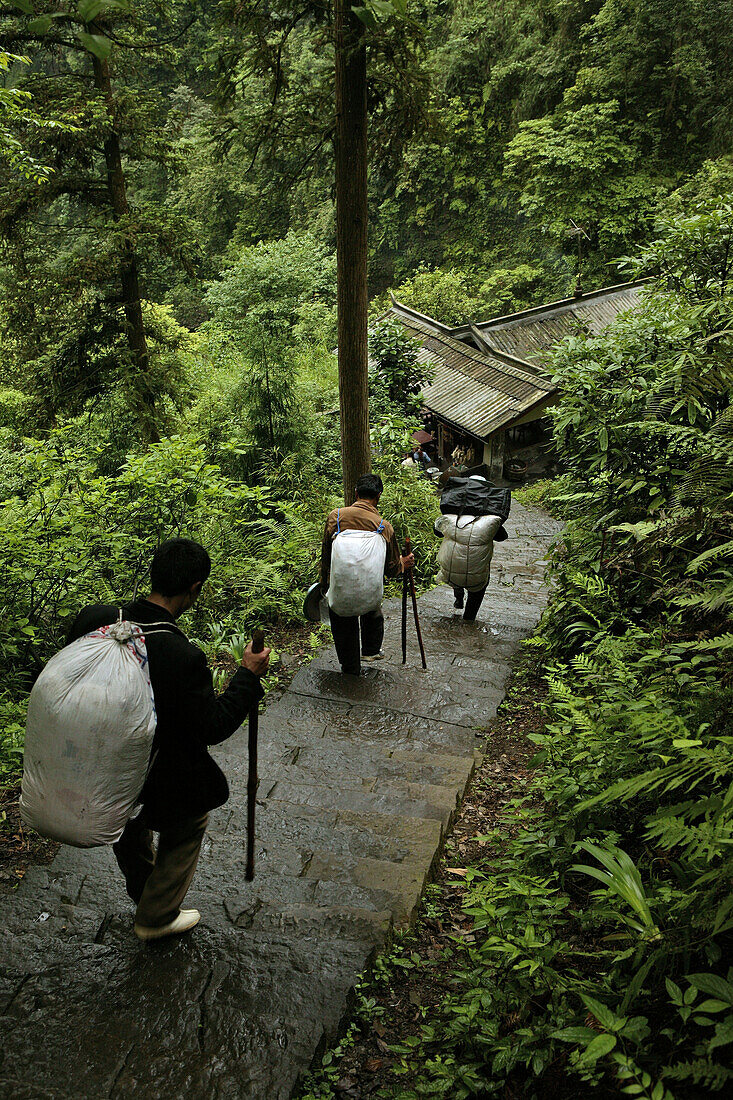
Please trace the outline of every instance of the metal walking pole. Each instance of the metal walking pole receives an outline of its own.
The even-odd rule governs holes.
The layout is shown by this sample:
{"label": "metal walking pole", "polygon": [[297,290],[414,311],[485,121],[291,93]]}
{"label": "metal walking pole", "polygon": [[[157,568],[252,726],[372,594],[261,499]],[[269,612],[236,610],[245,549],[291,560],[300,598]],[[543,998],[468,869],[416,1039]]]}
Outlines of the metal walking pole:
{"label": "metal walking pole", "polygon": [[[258,731],[259,703],[255,703],[249,712],[248,749],[247,813],[247,844],[245,877],[247,881],[252,881],[254,877],[255,813],[258,782]],[[262,629],[257,629],[253,632],[252,645],[252,653],[261,653],[264,649],[265,639]]]}
{"label": "metal walking pole", "polygon": [[[420,625],[419,621],[413,571],[412,567],[408,570],[409,578],[409,583],[417,635],[419,646],[423,670],[427,670],[427,666]],[[408,535],[405,541],[406,554],[411,554],[411,541]]]}

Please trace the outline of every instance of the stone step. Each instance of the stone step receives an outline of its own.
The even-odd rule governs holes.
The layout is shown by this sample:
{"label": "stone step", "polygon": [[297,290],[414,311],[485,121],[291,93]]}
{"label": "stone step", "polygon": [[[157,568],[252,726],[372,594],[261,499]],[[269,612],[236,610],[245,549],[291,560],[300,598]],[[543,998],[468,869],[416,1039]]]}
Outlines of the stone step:
{"label": "stone step", "polygon": [[290,691],[268,694],[260,721],[260,788],[257,808],[254,881],[246,881],[247,727],[214,751],[230,778],[230,802],[212,815],[188,902],[202,911],[202,922],[191,935],[142,946],[132,934],[132,910],[110,850],[81,851],[62,848],[51,867],[32,867],[11,897],[0,892],[0,1025],[3,1035],[0,1094],[18,1100],[139,1100],[202,1097],[212,1100],[286,1100],[322,1042],[335,1036],[356,981],[394,924],[409,922],[473,768],[477,727],[484,727],[500,701],[512,654],[539,617],[547,592],[541,559],[557,524],[516,504],[509,522],[510,542],[496,548],[492,581],[476,623],[465,623],[453,609],[453,593],[446,585],[419,597],[429,672],[420,671],[413,621],[409,623],[407,667],[401,666],[400,598],[386,600],[385,660],[357,679],[342,677],[331,651],[297,673]]}
{"label": "stone step", "polygon": [[[400,817],[393,813],[367,812],[352,805],[337,811],[324,812],[309,805],[281,803],[273,799],[258,807],[256,852],[258,869],[299,878],[305,874],[314,851],[327,851],[340,858],[370,858],[401,864],[417,859],[430,865],[441,842],[442,822],[436,818]],[[235,867],[241,866],[246,842],[246,827],[238,817],[227,824],[226,834],[213,834],[210,860],[226,859],[231,882]]]}
{"label": "stone step", "polygon": [[[392,921],[394,892],[386,882],[382,885],[366,884],[346,881],[341,877],[307,875],[308,863],[304,865],[302,877],[293,877],[270,867],[258,853],[255,865],[255,878],[250,884],[244,880],[244,861],[232,865],[231,884],[221,892],[221,906],[205,907],[203,900],[205,893],[203,889],[190,893],[193,900],[198,892],[202,900],[205,923],[212,928],[225,931],[230,925],[241,930],[263,923],[274,924],[276,915],[303,908],[344,913],[344,921],[351,914],[359,914],[359,919],[369,913],[369,926],[372,932],[376,926],[382,935]],[[308,853],[311,861],[314,853]]]}
{"label": "stone step", "polygon": [[277,803],[285,813],[284,804],[306,806],[319,810],[354,810],[361,813],[400,816],[439,821],[444,830],[455,812],[460,792],[451,788],[420,783],[380,781],[373,791],[357,790],[284,778],[278,779],[267,794],[267,801]]}
{"label": "stone step", "polygon": [[[425,718],[408,714],[396,713],[378,705],[371,706],[367,715],[361,707],[335,698],[324,699],[317,696],[290,696],[277,700],[260,716],[260,754],[266,754],[271,747],[274,753],[287,753],[300,746],[313,745],[323,740],[375,745],[378,741],[394,749],[406,749],[414,745],[426,746],[428,750],[457,755],[473,752],[473,731],[454,724],[441,722],[436,716]],[[244,725],[232,738],[212,750],[217,759],[228,762],[246,754],[248,731]]]}
{"label": "stone step", "polygon": [[[317,934],[334,938],[361,941],[369,950],[384,943],[392,927],[394,914],[391,909],[372,909],[350,904],[347,897],[328,905],[316,889],[312,889],[312,901],[298,901],[284,899],[277,902],[260,894],[253,897],[250,893],[229,895],[226,900],[225,915],[228,924],[241,931],[289,933],[302,938]],[[307,886],[315,886],[314,880],[307,880]],[[207,924],[212,922],[207,914]]]}
{"label": "stone step", "polygon": [[[413,671],[411,677],[394,669],[370,666],[357,678],[348,684],[349,696],[352,703],[367,707],[376,706],[427,720],[436,716],[443,722],[472,727],[486,723],[494,715],[503,695],[503,684],[508,674],[508,667],[496,671],[494,682],[480,685],[467,694],[459,679],[443,680],[437,676]],[[291,687],[291,694],[328,700],[340,698],[344,691],[344,681],[334,658],[330,657],[322,662],[318,661],[300,670]],[[419,689],[414,681],[416,675],[419,679]]]}
{"label": "stone step", "polygon": [[315,745],[297,746],[283,751],[277,746],[269,745],[261,755],[259,771],[261,789],[266,790],[270,781],[277,777],[298,782],[338,784],[344,789],[374,790],[380,780],[407,777],[411,780],[441,786],[464,788],[472,769],[470,758],[438,753],[428,753],[411,750],[391,750],[383,743],[363,743],[353,747],[346,739],[319,742]]}

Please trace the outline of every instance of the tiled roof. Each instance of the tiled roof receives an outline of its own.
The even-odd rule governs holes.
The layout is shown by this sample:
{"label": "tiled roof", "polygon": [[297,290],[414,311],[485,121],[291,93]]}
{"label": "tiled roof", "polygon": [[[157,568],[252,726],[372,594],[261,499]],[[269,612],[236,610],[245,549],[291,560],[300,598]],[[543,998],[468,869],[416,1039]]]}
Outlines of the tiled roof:
{"label": "tiled roof", "polygon": [[445,333],[437,332],[417,314],[401,308],[394,311],[401,323],[422,345],[418,356],[419,362],[430,363],[434,370],[433,380],[422,390],[426,406],[440,416],[478,438],[485,438],[495,430],[521,417],[534,406],[546,400],[554,391],[553,384],[510,356],[485,354]]}
{"label": "tiled roof", "polygon": [[485,438],[499,428],[506,427],[546,401],[556,390],[543,370],[550,350],[565,337],[580,330],[597,334],[610,324],[618,314],[633,307],[640,299],[643,283],[628,283],[482,322],[451,328],[393,300],[391,312],[420,343],[419,362],[430,362],[434,369],[433,381],[422,390],[426,406],[436,414],[472,435]]}
{"label": "tiled roof", "polygon": [[599,334],[621,313],[637,305],[643,290],[643,284],[625,284],[502,317],[452,330],[453,337],[477,342],[471,331],[472,326],[493,350],[520,358],[537,367],[544,366],[548,358],[547,353],[566,337],[580,331],[587,331],[594,335]]}

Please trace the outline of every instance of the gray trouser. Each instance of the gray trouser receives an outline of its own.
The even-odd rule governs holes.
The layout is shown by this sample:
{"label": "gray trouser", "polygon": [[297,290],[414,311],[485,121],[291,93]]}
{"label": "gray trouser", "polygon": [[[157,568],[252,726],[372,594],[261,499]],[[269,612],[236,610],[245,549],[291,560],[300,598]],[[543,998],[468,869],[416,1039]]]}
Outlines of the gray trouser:
{"label": "gray trouser", "polygon": [[175,919],[192,880],[197,864],[209,814],[197,818],[185,819],[173,826],[160,832],[157,852],[153,844],[153,833],[146,824],[144,810],[128,823],[120,839],[113,847],[114,854],[125,877],[127,893],[137,905],[135,923],[148,927],[161,927]]}

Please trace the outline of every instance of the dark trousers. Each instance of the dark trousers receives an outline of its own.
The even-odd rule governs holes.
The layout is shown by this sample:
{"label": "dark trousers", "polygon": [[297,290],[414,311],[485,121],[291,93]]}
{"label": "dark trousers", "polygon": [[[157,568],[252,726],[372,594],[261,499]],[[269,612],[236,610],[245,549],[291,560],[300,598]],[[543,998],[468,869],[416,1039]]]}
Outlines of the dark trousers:
{"label": "dark trousers", "polygon": [[372,656],[380,651],[384,635],[384,620],[382,611],[381,607],[360,617],[356,616],[343,617],[336,614],[333,610],[329,609],[329,614],[334,642],[338,658],[344,673],[359,675],[361,666],[360,655]]}
{"label": "dark trousers", "polygon": [[197,864],[209,814],[197,818],[182,820],[179,824],[160,832],[157,852],[153,844],[153,833],[146,823],[143,810],[137,817],[129,821],[119,840],[112,848],[125,878],[127,893],[136,904],[135,922],[146,927],[158,927],[168,924],[177,917],[183,900],[190,886]]}
{"label": "dark trousers", "polygon": [[[464,620],[469,621],[475,620],[482,603],[488,584],[478,591],[468,592],[465,603]],[[464,587],[453,586],[454,594],[457,600],[463,601],[465,593]]]}

